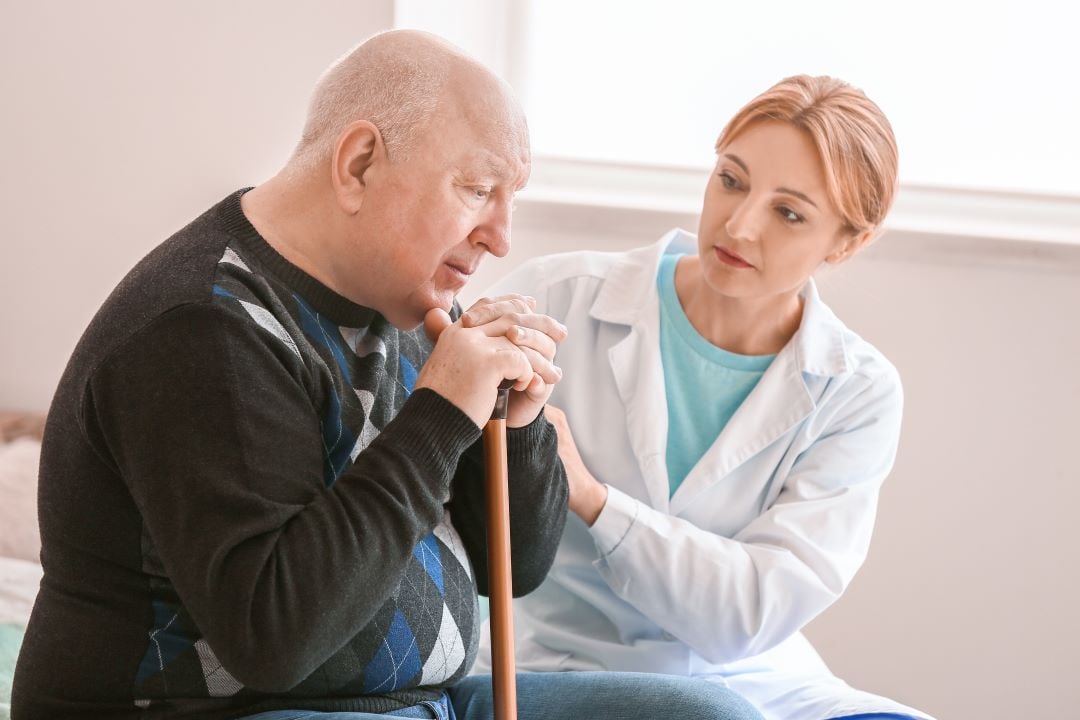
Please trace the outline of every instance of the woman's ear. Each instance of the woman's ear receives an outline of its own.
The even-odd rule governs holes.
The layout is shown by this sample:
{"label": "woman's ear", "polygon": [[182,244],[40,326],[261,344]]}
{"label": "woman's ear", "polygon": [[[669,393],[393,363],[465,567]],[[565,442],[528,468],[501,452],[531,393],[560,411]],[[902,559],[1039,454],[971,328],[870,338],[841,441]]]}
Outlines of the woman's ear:
{"label": "woman's ear", "polygon": [[332,181],[334,192],[342,209],[349,215],[353,215],[361,209],[373,167],[386,159],[385,147],[381,134],[375,125],[363,119],[349,124],[339,135],[335,147],[332,163]]}
{"label": "woman's ear", "polygon": [[833,252],[826,256],[825,261],[831,264],[838,264],[847,260],[868,244],[873,238],[877,229],[875,227],[852,234],[845,234],[839,245]]}

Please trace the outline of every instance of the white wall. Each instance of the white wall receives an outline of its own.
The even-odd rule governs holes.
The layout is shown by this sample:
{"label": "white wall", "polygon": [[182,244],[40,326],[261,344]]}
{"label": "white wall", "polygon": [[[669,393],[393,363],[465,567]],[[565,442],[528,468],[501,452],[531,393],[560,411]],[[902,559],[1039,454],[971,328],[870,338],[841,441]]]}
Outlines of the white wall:
{"label": "white wall", "polygon": [[[822,279],[823,293],[844,319],[883,349],[901,369],[907,393],[905,430],[896,470],[886,485],[875,542],[868,563],[845,598],[811,626],[810,633],[834,668],[854,684],[894,695],[951,720],[1073,716],[1080,705],[1074,648],[1080,645],[1080,620],[1073,607],[1080,592],[1080,544],[1069,527],[1080,501],[1080,474],[1071,456],[1080,431],[1080,251],[900,235],[886,237],[864,257]],[[0,25],[0,73],[4,111],[0,116],[0,158],[0,407],[44,410],[80,331],[113,286],[144,253],[215,201],[240,185],[260,183],[284,160],[300,129],[307,94],[319,71],[351,45],[392,21],[391,0],[272,4],[253,0],[174,2],[22,2]],[[649,241],[669,224],[585,213],[570,223],[549,208],[524,202],[515,222],[515,251],[504,261],[487,264],[469,291],[473,298],[487,282],[531,254],[580,247],[625,247]]]}
{"label": "white wall", "polygon": [[[900,368],[906,395],[904,430],[896,467],[883,489],[876,532],[868,561],[844,597],[810,626],[807,632],[835,672],[855,686],[889,695],[932,713],[942,720],[985,720],[1076,716],[1080,693],[1075,677],[1080,618],[1075,608],[1080,589],[1080,543],[1073,525],[1080,502],[1080,467],[1074,457],[1080,432],[1080,248],[893,232],[851,262],[818,277],[823,297],[851,327],[878,346]],[[473,300],[492,279],[535,254],[581,248],[620,249],[650,242],[675,224],[696,231],[696,218],[688,214],[583,209],[523,200],[515,216],[513,248],[507,259],[486,262],[463,300]]]}
{"label": "white wall", "polygon": [[0,27],[0,159],[0,408],[45,410],[78,336],[111,289],[145,253],[235,188],[262,182],[284,162],[300,133],[310,90],[324,67],[372,33],[392,26],[393,0],[321,0],[317,3],[248,0],[145,2],[141,0],[37,0],[7,3]]}

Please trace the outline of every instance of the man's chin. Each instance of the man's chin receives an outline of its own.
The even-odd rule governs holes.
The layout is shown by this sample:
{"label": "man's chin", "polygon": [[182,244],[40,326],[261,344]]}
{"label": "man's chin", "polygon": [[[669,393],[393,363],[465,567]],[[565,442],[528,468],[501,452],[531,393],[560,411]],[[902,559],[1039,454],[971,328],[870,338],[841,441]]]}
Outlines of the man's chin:
{"label": "man's chin", "polygon": [[459,289],[445,289],[433,293],[428,299],[424,313],[432,309],[439,308],[450,314],[457,296]]}
{"label": "man's chin", "polygon": [[431,310],[438,308],[450,315],[454,304],[455,295],[448,291],[439,293],[423,298],[410,298],[410,302],[404,303],[400,313],[384,314],[388,321],[400,330],[409,331],[423,324],[426,314]]}

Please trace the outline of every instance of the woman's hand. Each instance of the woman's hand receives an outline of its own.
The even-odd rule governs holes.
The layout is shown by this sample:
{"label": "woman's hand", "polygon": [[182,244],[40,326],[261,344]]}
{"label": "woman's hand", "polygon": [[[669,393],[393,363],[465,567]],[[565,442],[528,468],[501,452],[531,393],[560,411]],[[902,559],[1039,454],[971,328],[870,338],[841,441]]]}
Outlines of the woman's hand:
{"label": "woman's hand", "polygon": [[554,406],[547,405],[544,410],[546,418],[555,427],[558,437],[558,453],[566,471],[569,485],[569,508],[583,520],[587,526],[592,526],[606,504],[608,490],[606,485],[598,481],[587,469],[579,453],[564,413]]}

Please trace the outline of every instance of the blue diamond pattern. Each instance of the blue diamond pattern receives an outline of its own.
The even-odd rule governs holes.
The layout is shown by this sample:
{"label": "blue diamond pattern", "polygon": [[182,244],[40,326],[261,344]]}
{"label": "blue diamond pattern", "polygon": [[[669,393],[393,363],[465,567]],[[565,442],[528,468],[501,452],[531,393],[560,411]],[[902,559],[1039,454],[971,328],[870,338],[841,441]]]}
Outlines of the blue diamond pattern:
{"label": "blue diamond pattern", "polygon": [[401,611],[396,610],[389,630],[379,650],[364,671],[364,693],[388,692],[404,686],[421,671],[422,665],[415,637]]}
{"label": "blue diamond pattern", "polygon": [[443,569],[438,541],[433,532],[415,546],[413,553],[416,558],[421,564],[441,594],[444,594]]}

